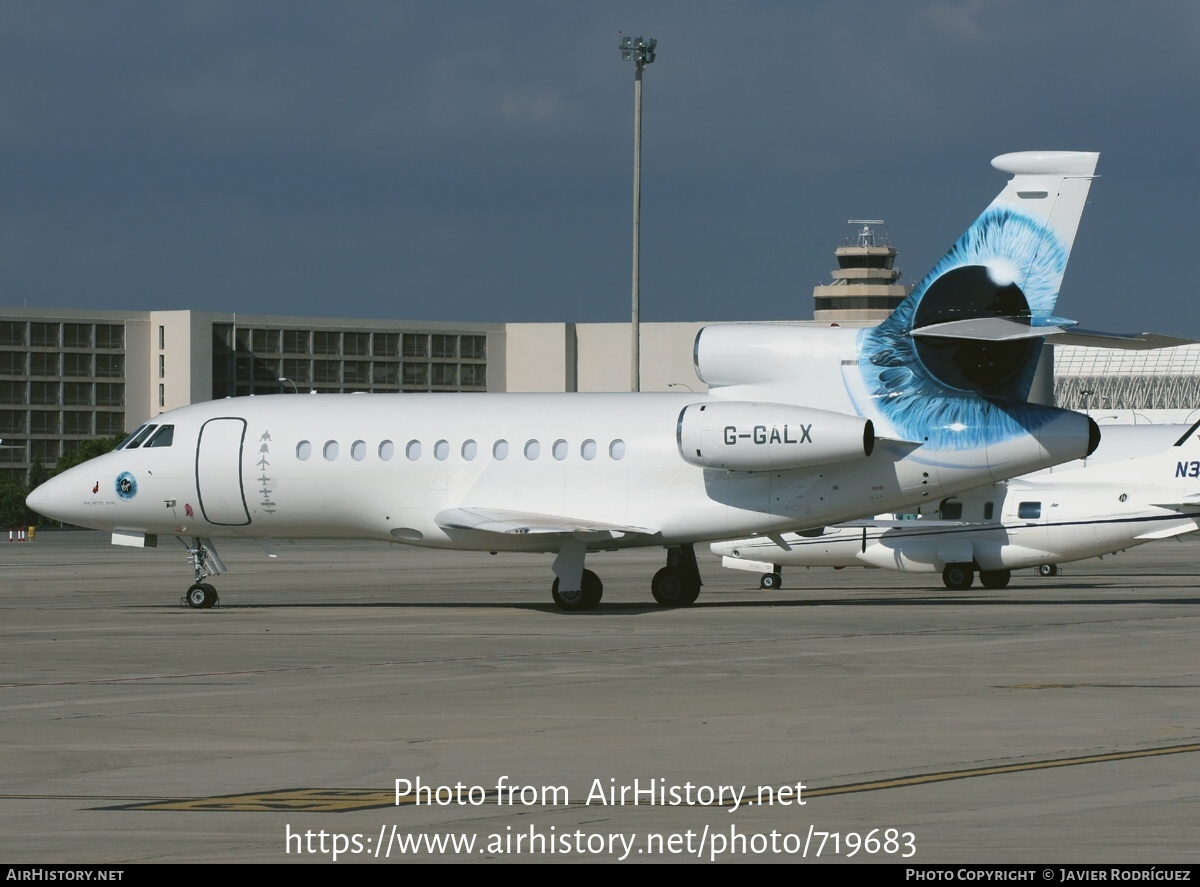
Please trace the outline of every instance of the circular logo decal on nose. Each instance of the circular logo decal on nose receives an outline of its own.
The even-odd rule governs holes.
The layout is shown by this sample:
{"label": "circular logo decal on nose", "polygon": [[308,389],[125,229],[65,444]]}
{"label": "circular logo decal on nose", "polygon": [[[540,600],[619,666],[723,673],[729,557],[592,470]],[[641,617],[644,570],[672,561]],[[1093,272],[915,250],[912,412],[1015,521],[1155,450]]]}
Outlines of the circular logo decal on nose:
{"label": "circular logo decal on nose", "polygon": [[115,486],[116,493],[121,499],[130,500],[137,494],[137,483],[135,477],[130,473],[126,471],[121,473],[116,479]]}

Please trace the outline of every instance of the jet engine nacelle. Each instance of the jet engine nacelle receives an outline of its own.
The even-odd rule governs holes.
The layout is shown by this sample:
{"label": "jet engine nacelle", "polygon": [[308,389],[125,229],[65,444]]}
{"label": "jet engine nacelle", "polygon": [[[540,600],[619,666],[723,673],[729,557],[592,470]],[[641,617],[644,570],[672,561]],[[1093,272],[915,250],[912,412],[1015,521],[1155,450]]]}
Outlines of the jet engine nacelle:
{"label": "jet engine nacelle", "polygon": [[744,402],[692,404],[681,410],[677,428],[679,450],[684,460],[699,467],[737,471],[764,471],[798,469],[865,458],[871,454],[875,439],[873,423],[869,420],[844,414],[783,404]]}

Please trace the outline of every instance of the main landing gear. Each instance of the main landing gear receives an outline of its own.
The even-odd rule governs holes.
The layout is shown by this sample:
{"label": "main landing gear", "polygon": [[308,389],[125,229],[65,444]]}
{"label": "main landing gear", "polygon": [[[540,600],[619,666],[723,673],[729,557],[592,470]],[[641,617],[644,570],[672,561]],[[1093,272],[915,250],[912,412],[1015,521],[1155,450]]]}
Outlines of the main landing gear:
{"label": "main landing gear", "polygon": [[[974,580],[974,565],[970,563],[947,564],[943,571],[943,582],[948,589],[955,590],[964,590],[970,587]],[[981,584],[987,589],[1002,589],[1008,586],[1011,578],[1011,570],[980,570],[979,577]]]}
{"label": "main landing gear", "polygon": [[658,571],[652,579],[651,588],[655,600],[662,606],[670,607],[689,606],[697,600],[702,584],[696,560],[693,545],[668,547],[667,565]]}
{"label": "main landing gear", "polygon": [[202,580],[226,571],[211,540],[193,536],[190,543],[177,536],[187,550],[194,574],[194,584],[190,586],[181,602],[194,609],[210,609],[219,604],[219,596],[214,586]]}
{"label": "main landing gear", "polygon": [[556,578],[552,585],[552,597],[557,606],[561,609],[569,611],[593,610],[601,599],[603,592],[603,586],[599,578],[594,572],[585,569],[581,575],[580,589],[571,591],[560,592],[560,579]]}
{"label": "main landing gear", "polygon": [[974,571],[971,564],[958,563],[945,565],[942,576],[944,584],[949,590],[964,590],[970,587],[974,580]]}
{"label": "main landing gear", "polygon": [[[594,609],[602,598],[603,586],[598,576],[593,572],[582,567],[587,545],[580,540],[572,538],[565,541],[556,558],[553,567],[556,577],[551,588],[553,601],[559,608],[568,611],[582,611]],[[672,546],[667,549],[667,564],[654,575],[651,585],[653,596],[658,603],[666,607],[688,606],[697,600],[702,584],[693,545]]]}
{"label": "main landing gear", "polygon": [[1002,589],[1008,586],[1011,576],[1011,570],[998,570],[994,571],[981,571],[979,575],[981,583],[985,588],[992,589]]}

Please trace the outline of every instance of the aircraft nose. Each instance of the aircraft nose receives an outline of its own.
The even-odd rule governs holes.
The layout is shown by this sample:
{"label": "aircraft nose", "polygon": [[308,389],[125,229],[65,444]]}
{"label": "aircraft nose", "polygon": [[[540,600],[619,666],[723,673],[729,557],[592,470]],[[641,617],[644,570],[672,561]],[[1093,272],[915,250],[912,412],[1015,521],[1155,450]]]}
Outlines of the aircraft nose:
{"label": "aircraft nose", "polygon": [[30,510],[47,517],[56,517],[53,513],[56,496],[51,488],[54,484],[55,478],[41,484],[26,496],[26,505]]}
{"label": "aircraft nose", "polygon": [[80,510],[70,508],[73,503],[77,505],[82,502],[82,497],[73,489],[77,485],[78,477],[72,477],[73,469],[48,480],[37,487],[26,497],[26,505],[32,510],[43,516],[66,522],[77,522],[79,516],[72,512]]}

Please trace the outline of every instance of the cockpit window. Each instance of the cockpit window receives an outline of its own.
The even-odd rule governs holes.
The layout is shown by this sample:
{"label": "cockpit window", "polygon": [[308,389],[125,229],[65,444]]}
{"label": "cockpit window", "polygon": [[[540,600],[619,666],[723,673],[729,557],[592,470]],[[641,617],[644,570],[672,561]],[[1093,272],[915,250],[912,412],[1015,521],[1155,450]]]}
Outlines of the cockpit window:
{"label": "cockpit window", "polygon": [[158,447],[168,447],[172,445],[174,425],[162,425],[159,430],[144,444],[145,448]]}
{"label": "cockpit window", "polygon": [[145,426],[139,426],[122,441],[115,449],[118,450],[125,448],[128,444],[144,430]]}
{"label": "cockpit window", "polygon": [[141,445],[146,439],[158,426],[153,424],[148,424],[136,430],[117,447],[117,449],[124,449],[135,448]]}

